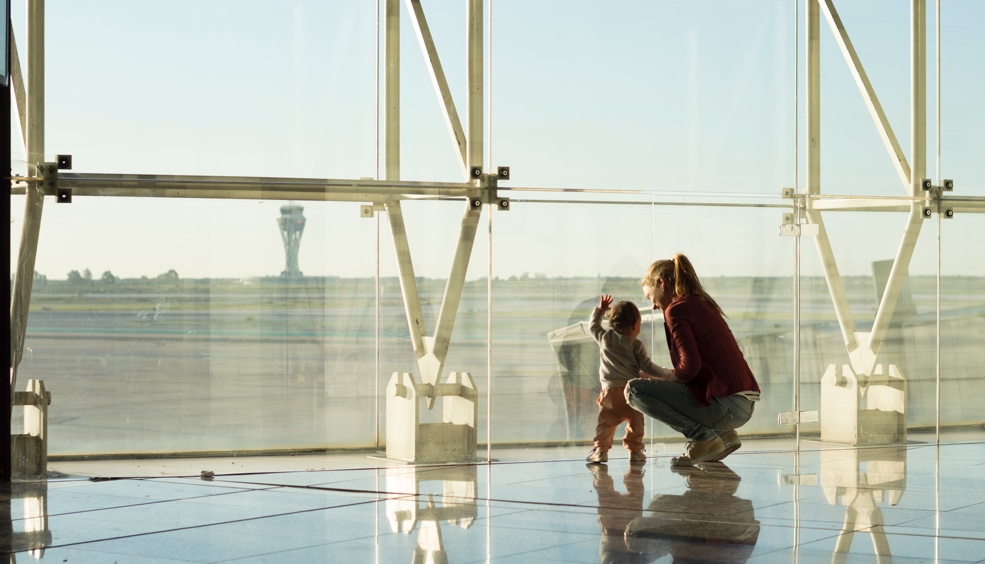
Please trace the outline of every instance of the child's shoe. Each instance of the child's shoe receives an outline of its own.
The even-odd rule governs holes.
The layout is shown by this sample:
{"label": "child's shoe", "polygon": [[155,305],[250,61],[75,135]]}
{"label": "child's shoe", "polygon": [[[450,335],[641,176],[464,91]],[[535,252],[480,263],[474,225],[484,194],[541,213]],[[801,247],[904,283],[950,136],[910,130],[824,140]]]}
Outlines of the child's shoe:
{"label": "child's shoe", "polygon": [[590,453],[586,459],[588,462],[595,463],[603,463],[608,461],[607,450],[603,449],[599,447],[595,447]]}
{"label": "child's shoe", "polygon": [[629,460],[634,463],[645,462],[647,458],[643,449],[638,451],[631,451],[630,455]]}

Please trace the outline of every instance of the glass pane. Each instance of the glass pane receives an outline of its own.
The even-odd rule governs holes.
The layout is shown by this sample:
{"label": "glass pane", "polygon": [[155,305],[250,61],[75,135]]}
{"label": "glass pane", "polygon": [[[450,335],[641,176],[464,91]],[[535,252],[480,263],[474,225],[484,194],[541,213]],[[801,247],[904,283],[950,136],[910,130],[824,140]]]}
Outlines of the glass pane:
{"label": "glass pane", "polygon": [[985,118],[985,111],[973,89],[982,89],[984,77],[974,69],[981,68],[981,55],[985,46],[985,19],[979,6],[971,1],[941,5],[941,42],[940,155],[935,176],[954,180],[954,191],[944,192],[943,210],[954,210],[953,218],[946,215],[935,216],[940,220],[940,419],[943,432],[964,431],[970,428],[980,438],[981,415],[985,410],[981,392],[984,377],[985,351],[981,345],[985,327],[985,268],[979,257],[985,222],[985,173],[980,164],[979,150],[985,143],[985,131],[981,126]]}
{"label": "glass pane", "polygon": [[[400,179],[414,181],[460,182],[467,177],[461,155],[460,140],[464,144],[468,129],[467,92],[467,3],[459,2],[436,4],[420,2],[438,58],[437,62],[444,76],[464,137],[457,139],[447,121],[445,106],[432,78],[427,59],[415,28],[416,16],[408,11],[406,2],[400,2],[400,107]],[[381,69],[381,85],[386,83]],[[386,46],[381,41],[381,50]]]}
{"label": "glass pane", "polygon": [[[361,219],[354,204],[168,200],[107,198],[50,206],[44,220],[75,234],[71,237],[42,237],[36,268],[43,277],[34,286],[25,352],[19,373],[19,390],[31,379],[41,379],[52,394],[50,454],[83,454],[239,451],[365,446],[375,443],[372,415],[375,395],[374,320],[353,307],[374,296],[374,222]],[[295,251],[300,272],[293,275],[278,221],[284,215],[307,226]],[[350,356],[356,351],[365,362],[353,363]]]}
{"label": "glass pane", "polygon": [[[846,203],[856,209],[821,212],[823,227],[818,235],[804,239],[801,290],[802,363],[801,411],[818,411],[822,440],[855,444],[897,442],[905,437],[904,425],[918,425],[933,417],[933,405],[926,402],[926,386],[934,383],[927,375],[929,357],[933,357],[934,343],[919,337],[924,330],[923,321],[934,313],[934,280],[936,241],[933,225],[918,212],[911,221],[908,211],[866,211],[857,200]],[[816,432],[816,424],[802,426],[804,433]],[[824,268],[829,251],[833,259],[833,267]],[[900,209],[908,209],[909,200],[899,200]]]}
{"label": "glass pane", "polygon": [[[982,337],[985,333],[985,272],[973,246],[967,245],[968,237],[980,237],[985,227],[985,214],[968,211],[957,211],[953,219],[941,219],[941,252],[940,371],[940,419],[943,431],[975,429],[981,433],[981,414],[985,412],[985,401],[981,393],[985,378],[985,349],[982,345]],[[985,210],[985,202],[979,200],[978,205]]]}
{"label": "glass pane", "polygon": [[[637,283],[648,261],[651,210],[647,202],[600,206],[565,202],[514,202],[509,213],[496,213],[494,225],[493,351],[493,409],[495,442],[585,441],[593,438],[599,408],[595,402],[600,389],[598,345],[585,330],[601,293],[610,293],[615,301],[631,300],[648,316],[648,306]],[[660,358],[653,349],[650,323],[646,323],[640,338],[659,364]]]}
{"label": "glass pane", "polygon": [[[725,311],[726,320],[762,390],[762,399],[756,406],[752,419],[740,429],[740,433],[773,435],[788,430],[777,426],[778,414],[792,410],[794,305],[792,276],[795,238],[779,236],[778,229],[784,211],[778,199],[753,205],[746,201],[723,207],[685,206],[655,206],[653,259],[668,258],[679,252],[689,257],[705,289]],[[655,348],[667,349],[659,325],[655,330]]]}
{"label": "glass pane", "polygon": [[[865,98],[822,10],[820,18],[820,31],[821,193],[825,195],[854,195],[905,196],[909,194],[909,185],[894,165],[895,153],[887,147],[874,121]],[[834,5],[888,124],[889,133],[895,137],[910,167],[913,160],[910,138],[911,122],[911,91],[910,48],[911,20],[907,7],[881,3],[840,2]],[[802,62],[801,74],[807,71]]]}
{"label": "glass pane", "polygon": [[[940,71],[941,76],[940,115],[940,161],[937,168],[940,177],[955,180],[954,196],[985,197],[985,173],[981,166],[980,148],[985,146],[985,107],[981,104],[979,94],[985,87],[985,76],[979,71],[982,67],[985,50],[985,18],[980,5],[974,2],[946,2],[941,6]],[[928,144],[928,149],[933,149],[934,144]]]}
{"label": "glass pane", "polygon": [[[584,441],[593,438],[598,409],[594,401],[600,389],[598,345],[584,329],[602,292],[636,303],[646,319],[640,336],[655,363],[671,366],[660,312],[651,312],[638,283],[651,261],[686,250],[707,291],[725,308],[731,328],[764,392],[764,400],[742,432],[757,434],[777,433],[776,413],[790,410],[793,359],[789,336],[793,327],[790,263],[792,240],[777,236],[778,210],[734,207],[713,209],[611,200],[605,204],[549,201],[514,203],[509,214],[497,214],[494,262],[496,272],[493,303],[494,374],[498,377],[493,399],[497,439],[505,442]],[[656,442],[682,439],[664,425],[648,419],[646,436]],[[503,380],[511,382],[504,391]]]}
{"label": "glass pane", "polygon": [[[492,77],[493,163],[512,166],[514,185],[613,189],[646,189],[777,194],[793,178],[795,115],[793,92],[795,81],[793,5],[785,1],[725,4],[718,2],[624,2],[601,9],[596,4],[553,1],[497,1],[492,16]],[[543,32],[548,21],[552,33]]]}
{"label": "glass pane", "polygon": [[234,10],[225,4],[184,1],[125,3],[97,0],[93,2],[50,1],[46,3],[46,150],[73,155],[75,171],[94,172],[348,178],[372,177],[376,170],[376,6],[369,2],[307,1],[284,3],[252,1],[237,4]]}

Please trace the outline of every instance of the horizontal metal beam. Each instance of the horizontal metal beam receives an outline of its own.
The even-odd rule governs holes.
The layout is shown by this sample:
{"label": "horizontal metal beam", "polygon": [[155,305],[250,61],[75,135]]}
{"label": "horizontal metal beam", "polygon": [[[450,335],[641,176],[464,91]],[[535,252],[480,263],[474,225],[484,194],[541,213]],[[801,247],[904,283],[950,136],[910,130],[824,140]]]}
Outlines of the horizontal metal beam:
{"label": "horizontal metal beam", "polygon": [[[812,201],[812,210],[824,211],[909,212],[913,203],[921,203],[928,207],[936,207],[937,200],[920,198],[914,199],[884,198],[857,198],[845,197],[843,198],[826,198]],[[985,201],[968,198],[958,197],[954,198],[945,198],[940,201],[940,206],[960,213],[985,213]]]}
{"label": "horizontal metal beam", "polygon": [[[58,172],[57,189],[71,189],[73,196],[147,197],[321,201],[338,201],[383,203],[408,199],[435,198],[462,198],[477,190],[476,186],[470,183],[444,183],[426,182],[330,179],[194,176],[126,174],[76,173]],[[12,186],[12,194],[24,194],[24,183]],[[55,187],[45,187],[45,195],[55,195]]]}
{"label": "horizontal metal beam", "polygon": [[[74,196],[195,198],[230,199],[369,202],[378,203],[418,199],[465,198],[481,190],[472,182],[454,183],[360,179],[315,179],[297,178],[85,173],[58,171],[56,187],[72,190]],[[499,187],[499,194],[509,196],[516,203],[628,205],[706,207],[767,208],[788,209],[789,203],[768,203],[769,197],[757,194],[659,192],[640,190],[565,188]],[[806,197],[813,209],[820,211],[844,211],[907,212],[914,201],[923,201],[929,206],[934,204],[934,199],[885,196],[845,196],[830,195]],[[985,200],[976,197],[944,196],[941,206],[963,213],[985,213]],[[605,194],[611,196],[646,196],[647,201],[581,199],[523,198],[519,195],[535,193],[557,195]],[[13,177],[10,195],[25,195],[27,183],[41,178]],[[709,202],[709,199],[727,200],[731,197],[740,200],[760,199],[765,201],[755,203],[736,201]],[[43,195],[54,196],[54,188],[46,187]]]}
{"label": "horizontal metal beam", "polygon": [[[907,212],[911,210],[912,200],[888,197],[882,198],[876,197],[872,198],[860,197],[828,197],[820,199],[811,200],[811,208],[818,211],[886,211]],[[931,200],[921,200],[929,204]]]}

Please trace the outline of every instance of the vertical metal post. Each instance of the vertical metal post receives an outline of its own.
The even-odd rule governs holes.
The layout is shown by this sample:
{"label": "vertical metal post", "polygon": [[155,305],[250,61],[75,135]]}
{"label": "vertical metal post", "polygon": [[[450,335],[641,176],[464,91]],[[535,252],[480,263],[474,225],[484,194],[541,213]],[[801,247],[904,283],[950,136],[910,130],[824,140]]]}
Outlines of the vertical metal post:
{"label": "vertical metal post", "polygon": [[[798,230],[795,242],[794,295],[794,332],[793,355],[794,362],[793,371],[793,412],[798,414],[798,423],[795,428],[795,443],[800,449],[800,433],[799,416],[801,409],[800,401],[801,365],[800,358],[801,350],[801,266],[802,235]],[[798,101],[799,59],[799,11],[795,2],[794,17],[794,99]],[[794,152],[794,179],[795,191],[799,192],[798,148],[799,100],[794,106],[795,147]],[[796,224],[801,225],[803,218],[803,210],[800,204],[801,200],[798,194],[796,210]],[[795,512],[799,510],[795,507]]]}
{"label": "vertical metal post", "polygon": [[926,176],[926,133],[926,108],[927,104],[926,87],[926,0],[911,0],[911,95],[912,99],[911,116],[911,176],[910,188],[912,197],[922,196],[921,180]]}
{"label": "vertical metal post", "polygon": [[386,0],[385,25],[385,79],[384,83],[385,93],[384,99],[385,162],[385,179],[390,180],[400,180],[400,0]]}
{"label": "vertical metal post", "polygon": [[[38,182],[29,182],[25,202],[24,222],[13,289],[10,319],[11,365],[10,390],[12,394],[16,386],[17,367],[21,358],[27,322],[44,199],[42,189]],[[35,177],[40,175],[37,164],[43,161],[44,153],[44,0],[32,0],[28,5],[27,40],[28,48],[27,125],[27,148],[28,174]]]}
{"label": "vertical metal post", "polygon": [[[400,0],[384,0],[385,9],[383,14],[384,54],[384,110],[384,178],[388,180],[399,180],[400,174]],[[376,223],[376,339],[375,347],[376,355],[376,374],[378,390],[382,379],[380,356],[381,309],[380,240],[381,221],[377,212]],[[382,394],[377,393],[377,407],[378,413],[375,419],[377,428],[377,446],[381,445],[381,435],[379,409]]]}
{"label": "vertical metal post", "polygon": [[[0,157],[0,168],[6,178],[11,172],[11,122],[10,118],[12,90],[9,78],[9,65],[12,51],[10,47],[11,38],[10,13],[9,1],[4,1],[5,27],[4,32],[6,39],[4,43],[6,64],[3,69],[4,94],[0,103],[0,131],[5,131],[2,135],[2,147]],[[0,426],[0,483],[9,483],[12,477],[11,446],[12,387],[0,385],[0,418],[3,422]],[[10,180],[2,182],[5,194],[1,199],[3,217],[10,217]],[[5,280],[10,280],[10,247],[9,242],[3,249],[2,266]],[[4,346],[4,355],[10,369],[11,381],[13,377],[12,351],[10,347]],[[10,317],[7,323],[2,326],[3,336],[1,342],[10,344]],[[10,292],[3,292],[6,311],[10,311]]]}
{"label": "vertical metal post", "polygon": [[[486,407],[486,464],[492,464],[492,427],[493,423],[492,410],[493,384],[493,345],[492,341],[493,289],[493,213],[490,213],[488,219],[487,262],[487,372]],[[492,23],[492,4],[484,14],[487,32],[485,36],[486,45],[484,59],[488,63],[486,67],[487,76],[485,113],[487,126],[484,131],[485,139],[486,162],[492,162],[491,142],[492,118],[492,41],[493,32]],[[491,486],[489,491],[491,499]]]}
{"label": "vertical metal post", "polygon": [[[942,279],[941,274],[941,224],[940,219],[938,215],[937,244],[937,274],[936,329],[936,357],[935,361],[936,399],[935,440],[939,450],[940,438],[941,404],[941,363],[942,359],[941,348],[942,341],[941,328]],[[942,178],[941,165],[941,45],[940,37],[941,33],[941,0],[936,0],[935,5],[936,46],[935,50],[936,62],[935,66],[936,76],[936,117],[935,121],[936,141],[936,172],[935,177],[940,184]]]}
{"label": "vertical metal post", "polygon": [[807,60],[806,71],[806,168],[807,178],[806,193],[810,195],[816,195],[820,193],[820,39],[820,15],[818,0],[806,0],[805,20],[806,24],[806,56]]}
{"label": "vertical metal post", "polygon": [[484,83],[483,46],[483,0],[470,0],[468,7],[468,63],[468,98],[467,121],[468,125],[467,138],[468,143],[467,158],[468,167],[483,166],[483,105]]}

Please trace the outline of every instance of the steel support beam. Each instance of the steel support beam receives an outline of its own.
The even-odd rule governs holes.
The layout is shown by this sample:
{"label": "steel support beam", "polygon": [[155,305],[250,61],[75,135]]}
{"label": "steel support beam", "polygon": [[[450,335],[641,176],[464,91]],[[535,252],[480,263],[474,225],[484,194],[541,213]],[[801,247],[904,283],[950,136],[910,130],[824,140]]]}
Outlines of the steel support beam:
{"label": "steel support beam", "polygon": [[[44,200],[43,187],[36,181],[29,181],[26,190],[24,221],[13,288],[10,317],[11,351],[10,386],[12,397],[16,387],[17,367],[21,361],[27,323]],[[33,177],[39,177],[38,166],[44,159],[44,0],[32,0],[27,7],[28,81],[26,100],[26,124],[21,124],[26,130],[28,170]]]}
{"label": "steel support beam", "polygon": [[384,97],[384,145],[385,171],[384,178],[389,181],[397,181],[400,177],[400,0],[386,0],[384,31],[384,62],[385,66]]}
{"label": "steel support beam", "polygon": [[450,273],[448,277],[436,328],[433,352],[439,363],[439,369],[434,384],[441,375],[441,369],[446,359],[452,332],[456,318],[473,247],[476,235],[478,222],[481,212],[481,205],[474,205],[471,200],[466,206],[466,210],[462,219],[459,237]]}
{"label": "steel support beam", "polygon": [[24,82],[23,71],[20,62],[20,57],[12,27],[12,23],[8,19],[9,57],[8,61],[10,66],[10,79],[17,107],[21,133],[21,140],[25,148],[27,144],[27,131],[26,124],[27,120],[26,107],[26,92]]}
{"label": "steel support beam", "polygon": [[424,340],[426,333],[413,264],[401,207],[399,202],[390,202],[385,204],[386,213],[389,220],[396,257],[403,300],[407,317],[411,340],[415,356],[419,361],[427,355],[428,351]]}
{"label": "steel support beam", "polygon": [[[871,374],[887,332],[916,246],[924,219],[922,211],[927,204],[926,198],[922,198],[920,181],[926,174],[926,24],[925,0],[911,0],[911,95],[912,165],[908,164],[832,0],[807,0],[808,55],[807,86],[808,109],[807,114],[807,146],[808,195],[820,196],[820,53],[818,22],[822,11],[828,23],[891,158],[910,201],[869,199],[824,201],[809,198],[806,214],[809,222],[818,225],[816,243],[838,320],[854,371],[859,374]],[[858,333],[847,302],[847,297],[821,215],[821,209],[903,210],[909,213],[898,250],[870,332]]]}
{"label": "steel support beam", "polygon": [[[12,137],[11,114],[11,101],[16,95],[11,82],[10,55],[17,52],[12,45],[13,33],[10,23],[9,2],[5,2],[3,13],[7,23],[5,27],[8,66],[2,70],[5,74],[3,83],[5,87],[3,97],[0,103],[0,131],[4,137],[0,141],[2,147],[0,155],[0,170],[11,171],[11,141]],[[0,484],[8,484],[12,479],[12,452],[11,448],[12,412],[14,393],[13,388],[0,386],[0,440]],[[10,265],[11,259],[9,242],[2,252],[2,268],[5,272],[4,278],[10,281]],[[0,201],[3,216],[11,217],[11,198],[6,194]],[[0,342],[11,343],[9,318],[8,323],[0,326],[2,335]],[[11,380],[13,380],[12,349],[5,346],[3,355],[11,369]],[[5,308],[9,313],[11,305],[11,296],[9,292],[4,295]],[[3,184],[9,188],[10,180],[5,180]]]}
{"label": "steel support beam", "polygon": [[484,113],[484,102],[483,27],[483,0],[468,0],[468,44],[467,48],[468,66],[467,72],[468,88],[468,112],[467,116],[468,128],[468,139],[467,170],[477,167],[483,167]]}
{"label": "steel support beam", "polygon": [[[434,386],[440,380],[460,302],[483,203],[482,199],[468,198],[477,189],[477,183],[452,184],[440,186],[399,182],[399,11],[395,0],[388,0],[386,16],[386,111],[387,183],[395,191],[384,198],[379,196],[369,197],[365,190],[354,189],[364,200],[382,202],[389,218],[400,277],[401,286],[411,339],[423,382]],[[443,297],[434,337],[427,337],[407,234],[399,199],[426,196],[466,197],[466,210],[462,219],[458,242]],[[464,133],[419,0],[407,0],[406,4],[427,62],[429,73],[442,106],[445,120],[451,132],[464,177],[469,178],[470,166],[482,167],[483,99],[482,0],[470,0],[468,38],[468,138]],[[333,190],[331,198],[346,197],[343,190]],[[428,406],[432,407],[435,397],[427,397]]]}
{"label": "steel support beam", "polygon": [[[392,180],[315,179],[295,178],[158,175],[86,173],[72,173],[60,172],[58,176],[58,188],[70,188],[75,196],[160,197],[191,198],[369,202],[380,203],[405,199],[448,198],[465,198],[474,186],[468,182],[454,183],[420,182]],[[398,164],[390,171],[395,175],[399,175]],[[44,194],[54,195],[50,187]]]}

